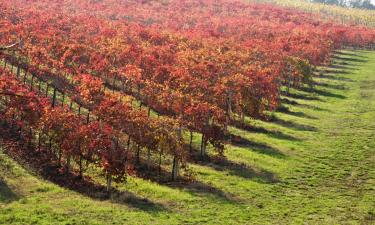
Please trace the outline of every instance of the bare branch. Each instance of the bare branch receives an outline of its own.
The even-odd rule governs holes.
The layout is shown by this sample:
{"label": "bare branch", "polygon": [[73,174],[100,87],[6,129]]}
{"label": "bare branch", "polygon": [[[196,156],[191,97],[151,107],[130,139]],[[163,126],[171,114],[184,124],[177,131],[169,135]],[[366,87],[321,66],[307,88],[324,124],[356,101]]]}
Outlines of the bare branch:
{"label": "bare branch", "polygon": [[30,97],[21,95],[13,93],[4,92],[0,92],[0,95],[12,96],[21,97],[28,98],[32,98]]}
{"label": "bare branch", "polygon": [[20,39],[19,41],[15,43],[4,47],[0,47],[0,51],[6,50],[14,47],[21,43]]}

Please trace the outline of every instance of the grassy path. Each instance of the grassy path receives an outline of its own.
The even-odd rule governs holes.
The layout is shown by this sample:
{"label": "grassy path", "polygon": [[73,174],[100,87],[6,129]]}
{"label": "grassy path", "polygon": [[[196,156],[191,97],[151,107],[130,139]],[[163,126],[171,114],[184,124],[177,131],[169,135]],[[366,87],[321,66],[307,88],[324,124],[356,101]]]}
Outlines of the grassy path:
{"label": "grassy path", "polygon": [[[190,169],[200,183],[184,185],[159,184],[131,177],[128,183],[119,185],[118,189],[126,191],[123,196],[110,200],[101,201],[55,185],[31,173],[0,152],[0,224],[52,224],[85,224],[367,224],[375,224],[375,52],[355,51],[346,51],[336,56],[334,65],[316,79],[316,86],[313,91],[306,89],[296,90],[283,98],[285,108],[274,114],[274,118],[271,122],[251,121],[257,128],[231,128],[232,133],[239,136],[238,140],[227,147],[228,162],[222,163],[191,164]],[[98,175],[97,182],[105,182]]]}

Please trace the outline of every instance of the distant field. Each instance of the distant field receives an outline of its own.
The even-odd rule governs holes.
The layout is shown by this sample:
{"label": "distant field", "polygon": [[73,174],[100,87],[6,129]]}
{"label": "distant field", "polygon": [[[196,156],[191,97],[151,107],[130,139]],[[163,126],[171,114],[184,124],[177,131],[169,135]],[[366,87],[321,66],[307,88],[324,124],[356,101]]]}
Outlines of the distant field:
{"label": "distant field", "polygon": [[340,22],[347,23],[352,23],[354,24],[375,27],[375,10],[357,9],[350,9],[338,6],[324,4],[318,3],[312,3],[305,0],[249,0],[255,2],[262,2],[275,3],[281,6],[290,7],[310,12],[319,14],[326,18],[336,19]]}
{"label": "distant field", "polygon": [[[375,53],[367,51],[343,51],[334,57],[335,61],[331,67],[321,68],[322,74],[314,77],[315,85],[313,90],[306,88],[291,91],[287,96],[282,96],[283,106],[279,111],[274,113],[273,122],[251,121],[255,126],[251,129],[230,127],[230,132],[241,137],[237,142],[225,146],[229,163],[206,163],[189,165],[191,172],[200,184],[182,185],[171,183],[160,184],[137,178],[129,178],[127,184],[119,184],[115,187],[125,192],[108,200],[100,200],[75,191],[62,188],[44,179],[30,168],[25,168],[5,154],[7,146],[3,145],[0,155],[0,224],[52,224],[101,224],[367,224],[375,224],[375,141],[374,137],[375,99]],[[99,183],[105,183],[102,177],[93,177]]]}

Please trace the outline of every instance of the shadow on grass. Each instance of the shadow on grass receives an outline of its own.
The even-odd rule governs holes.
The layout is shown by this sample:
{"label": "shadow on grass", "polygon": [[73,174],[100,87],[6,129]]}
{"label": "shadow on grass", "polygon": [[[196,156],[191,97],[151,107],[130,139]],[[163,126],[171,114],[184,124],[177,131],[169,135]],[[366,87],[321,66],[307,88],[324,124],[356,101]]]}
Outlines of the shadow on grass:
{"label": "shadow on grass", "polygon": [[358,70],[352,66],[356,66],[354,64],[350,64],[345,62],[346,63],[335,63],[328,66],[327,67],[327,68],[332,69],[343,71],[347,71],[347,70],[351,71],[354,70]]}
{"label": "shadow on grass", "polygon": [[188,181],[184,182],[180,180],[181,181],[177,182],[166,183],[166,185],[172,188],[176,188],[190,193],[196,195],[206,195],[208,194],[213,196],[213,197],[218,199],[227,203],[237,204],[241,204],[242,200],[233,194],[226,192],[223,191],[213,186],[196,180],[192,181]]}
{"label": "shadow on grass", "polygon": [[[345,54],[339,54],[341,55],[336,55],[332,56],[332,59],[340,60],[350,62],[356,62],[365,63],[369,61],[364,59],[352,58],[345,57],[344,58]],[[351,56],[349,55],[348,55],[346,56]]]}
{"label": "shadow on grass", "polygon": [[257,182],[271,184],[279,182],[278,177],[273,173],[264,169],[257,168],[253,168],[244,163],[240,163],[229,160],[224,157],[213,157],[204,161],[197,161],[196,164],[209,167],[221,172],[226,171],[230,175],[236,176],[248,179],[256,180]]}
{"label": "shadow on grass", "polygon": [[19,196],[15,193],[12,190],[2,178],[0,176],[0,203],[11,203],[11,202],[19,200]]}
{"label": "shadow on grass", "polygon": [[351,82],[355,82],[352,79],[344,77],[339,77],[331,75],[324,74],[320,74],[315,76],[316,78],[320,78],[336,81]]}
{"label": "shadow on grass", "polygon": [[270,122],[284,127],[298,131],[309,131],[314,132],[318,131],[317,128],[309,125],[300,124],[292,121],[287,121],[280,118],[276,116],[274,116],[268,121]]}
{"label": "shadow on grass", "polygon": [[[137,167],[137,177],[148,180],[158,183],[158,184],[188,192],[192,194],[209,195],[222,201],[235,204],[242,203],[240,199],[231,193],[225,192],[218,188],[211,185],[198,180],[193,177],[180,176],[177,181],[171,181],[171,173],[163,169],[159,170],[156,165],[148,166],[142,165]],[[209,158],[208,156],[204,158],[204,163],[199,163],[201,159],[197,154],[190,157],[190,163],[202,164],[206,163]],[[198,152],[196,149],[194,152]]]}
{"label": "shadow on grass", "polygon": [[287,91],[283,91],[280,93],[284,96],[296,99],[305,100],[311,100],[322,101],[319,97],[313,96],[307,96],[302,94],[286,92]]}
{"label": "shadow on grass", "polygon": [[307,115],[307,114],[303,112],[298,112],[292,111],[291,112],[289,108],[283,105],[282,105],[278,107],[276,111],[281,113],[297,117],[303,118],[316,120],[317,118],[313,116]]}
{"label": "shadow on grass", "polygon": [[343,74],[347,75],[345,74],[350,74],[350,72],[345,70],[341,70],[329,69],[323,69],[319,71],[322,73],[327,74],[339,75],[340,74],[344,75]]}
{"label": "shadow on grass", "polygon": [[252,126],[248,124],[242,124],[241,122],[237,121],[232,121],[231,124],[232,125],[238,129],[250,132],[261,133],[273,138],[285,140],[295,141],[299,141],[301,140],[297,138],[283,133],[279,131],[273,130],[268,130],[262,127],[258,127]]}
{"label": "shadow on grass", "polygon": [[67,173],[61,172],[61,168],[56,165],[51,164],[42,169],[41,175],[54,183],[58,185],[75,191],[81,194],[89,197],[96,200],[108,200],[114,203],[119,204],[124,204],[130,207],[145,211],[152,213],[156,213],[162,211],[167,211],[168,209],[161,204],[152,202],[149,199],[140,197],[128,191],[122,191],[112,188],[110,196],[108,193],[105,186],[97,183],[87,176],[84,176],[84,179],[80,178],[78,173]]}
{"label": "shadow on grass", "polygon": [[294,100],[292,100],[285,98],[280,98],[280,102],[283,104],[286,104],[295,106],[299,106],[304,105]]}
{"label": "shadow on grass", "polygon": [[351,68],[355,70],[357,70],[357,67],[362,65],[360,64],[362,63],[352,63],[345,61],[335,61],[330,64],[334,66],[336,65],[341,66],[345,66],[349,68],[347,69],[351,69]]}
{"label": "shadow on grass", "polygon": [[[121,204],[125,204],[130,207],[135,208],[152,213],[169,210],[161,204],[153,202],[145,198],[139,197],[132,193],[127,191],[122,191],[112,188],[110,196],[105,186],[97,183],[87,176],[81,178],[78,173],[74,171],[67,173],[64,169],[57,165],[57,159],[51,161],[52,156],[48,151],[42,148],[41,151],[37,151],[29,146],[22,145],[16,137],[14,137],[9,129],[4,129],[4,127],[0,127],[0,135],[3,141],[9,143],[7,146],[12,146],[6,149],[6,153],[16,160],[22,165],[36,172],[45,179],[62,187],[72,190],[90,198],[101,201],[108,200],[114,203]],[[5,189],[6,193],[11,193]]]}
{"label": "shadow on grass", "polygon": [[358,57],[361,58],[368,58],[367,56],[359,55],[355,53],[347,52],[338,51],[334,51],[334,53],[335,55],[344,56]]}
{"label": "shadow on grass", "polygon": [[322,82],[314,81],[313,84],[314,86],[323,87],[330,89],[341,90],[348,90],[348,89],[345,85],[335,84],[331,84]]}
{"label": "shadow on grass", "polygon": [[338,94],[333,93],[325,90],[321,90],[313,88],[303,87],[301,87],[297,89],[308,93],[314,93],[321,96],[335,98],[341,99],[345,99],[346,97],[346,96]]}
{"label": "shadow on grass", "polygon": [[280,100],[282,104],[292,105],[298,107],[303,108],[310,109],[318,111],[325,111],[329,112],[331,110],[320,108],[321,107],[305,104],[300,103],[294,100],[292,100],[285,98],[281,98]]}
{"label": "shadow on grass", "polygon": [[235,146],[242,147],[247,149],[258,153],[267,155],[278,158],[285,158],[286,156],[284,153],[264,143],[255,142],[244,138],[240,136],[232,134],[230,134],[230,143]]}

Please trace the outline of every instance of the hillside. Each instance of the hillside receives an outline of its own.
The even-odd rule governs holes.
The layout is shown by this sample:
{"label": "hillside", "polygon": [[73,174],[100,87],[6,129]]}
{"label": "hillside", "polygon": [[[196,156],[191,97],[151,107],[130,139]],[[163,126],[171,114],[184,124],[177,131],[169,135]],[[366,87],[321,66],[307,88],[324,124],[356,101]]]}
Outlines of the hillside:
{"label": "hillside", "polygon": [[375,31],[367,17],[369,12],[350,11],[349,19],[346,10],[301,4],[292,7],[291,1],[282,1],[290,7],[273,4],[235,0],[17,0],[0,1],[0,224],[370,224],[374,223],[374,142],[373,137],[375,46]]}
{"label": "hillside", "polygon": [[285,100],[283,112],[276,112],[274,122],[255,121],[257,132],[231,127],[231,132],[242,137],[243,141],[239,144],[228,145],[228,159],[233,165],[204,163],[191,165],[192,173],[196,176],[198,184],[180,186],[173,184],[161,184],[137,178],[130,178],[126,184],[121,184],[116,187],[125,192],[111,200],[102,200],[59,187],[30,171],[29,167],[23,168],[8,156],[1,153],[0,224],[49,224],[51,220],[56,224],[109,224],[122,224],[126,223],[137,224],[328,224],[375,224],[375,192],[374,153],[375,141],[373,137],[374,128],[373,124],[375,95],[375,78],[372,72],[375,68],[375,53],[363,51],[345,51],[337,55],[333,65],[319,77],[315,77],[316,85],[313,91],[295,90]]}

